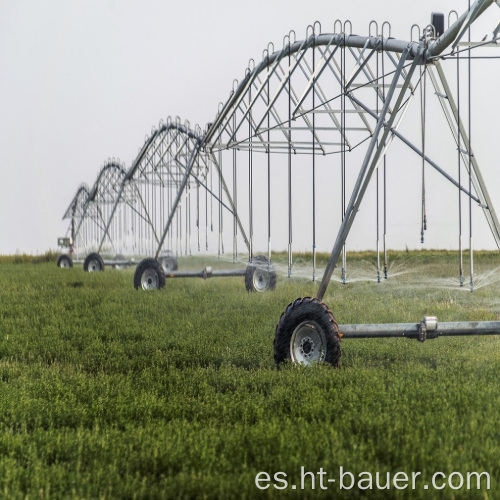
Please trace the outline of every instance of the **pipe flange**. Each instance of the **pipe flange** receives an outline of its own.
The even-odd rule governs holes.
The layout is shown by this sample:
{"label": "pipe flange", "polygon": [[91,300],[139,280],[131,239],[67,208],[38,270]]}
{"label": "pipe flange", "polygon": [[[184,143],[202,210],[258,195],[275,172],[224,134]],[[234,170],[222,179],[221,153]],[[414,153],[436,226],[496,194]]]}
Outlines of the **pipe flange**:
{"label": "pipe flange", "polygon": [[420,323],[418,334],[418,339],[421,343],[428,339],[434,339],[438,337],[437,330],[438,324],[438,320],[436,316],[425,316]]}
{"label": "pipe flange", "polygon": [[202,276],[204,280],[205,280],[212,277],[212,268],[211,266],[207,266],[203,271],[203,276]]}
{"label": "pipe flange", "polygon": [[419,342],[423,342],[426,340],[427,336],[427,331],[425,317],[420,323],[418,333],[418,340]]}

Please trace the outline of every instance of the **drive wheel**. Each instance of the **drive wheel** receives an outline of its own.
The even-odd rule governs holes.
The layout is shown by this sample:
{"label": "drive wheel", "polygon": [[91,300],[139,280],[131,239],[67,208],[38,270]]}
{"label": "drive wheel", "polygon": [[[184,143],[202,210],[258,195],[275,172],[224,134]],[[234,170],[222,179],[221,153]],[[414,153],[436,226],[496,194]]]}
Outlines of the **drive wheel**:
{"label": "drive wheel", "polygon": [[104,271],[104,262],[101,256],[97,253],[91,253],[85,259],[83,267],[85,272],[91,272]]}
{"label": "drive wheel", "polygon": [[178,269],[178,262],[175,256],[171,255],[160,255],[159,259],[158,260],[162,268],[164,273],[167,274]]}
{"label": "drive wheel", "polygon": [[248,264],[245,273],[245,287],[248,292],[261,292],[267,290],[274,290],[276,286],[276,281],[277,279],[276,272],[273,265],[269,263],[267,257],[260,255],[253,258],[251,263]]}
{"label": "drive wheel", "polygon": [[341,348],[341,341],[337,323],[332,313],[324,303],[315,298],[307,297],[298,299],[291,303],[282,314],[276,328],[274,343],[274,357],[277,367],[288,360],[295,364],[302,364],[308,366],[316,362],[326,362],[336,367],[340,366]]}
{"label": "drive wheel", "polygon": [[57,266],[61,268],[72,268],[73,266],[73,262],[70,256],[66,254],[65,254],[58,256],[57,262]]}
{"label": "drive wheel", "polygon": [[135,271],[134,278],[134,288],[137,289],[141,288],[144,290],[154,290],[163,288],[165,285],[165,278],[162,267],[156,259],[148,258],[140,262]]}

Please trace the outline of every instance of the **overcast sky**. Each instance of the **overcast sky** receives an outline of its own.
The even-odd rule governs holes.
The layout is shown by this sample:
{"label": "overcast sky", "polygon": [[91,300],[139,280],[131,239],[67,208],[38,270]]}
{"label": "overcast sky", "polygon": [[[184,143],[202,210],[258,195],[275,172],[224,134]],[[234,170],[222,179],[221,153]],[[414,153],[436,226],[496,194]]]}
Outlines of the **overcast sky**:
{"label": "overcast sky", "polygon": [[[177,115],[203,127],[214,119],[219,102],[227,100],[234,79],[242,79],[250,57],[258,61],[270,41],[280,48],[284,35],[294,29],[298,39],[305,38],[307,26],[319,19],[324,32],[332,32],[335,19],[351,20],[354,34],[367,35],[369,20],[390,21],[394,38],[409,39],[412,24],[427,25],[432,11],[448,12],[455,7],[460,13],[467,8],[467,1],[444,0],[401,2],[391,0],[343,2],[328,0],[237,0],[200,0],[178,1],[162,0],[0,0],[0,254],[17,252],[39,253],[56,248],[57,237],[65,234],[67,223],[62,217],[78,187],[83,182],[92,185],[104,161],[109,157],[119,158],[129,167],[146,135],[163,118]],[[500,205],[498,138],[498,80],[500,61],[492,60],[477,80],[482,97],[477,100],[479,113],[484,113],[475,132],[476,137],[484,137],[484,175],[497,209]],[[475,28],[479,39],[496,25],[500,11],[494,5]],[[481,247],[494,248],[494,241],[486,234],[477,236]],[[433,240],[433,247],[453,247],[452,239]],[[487,233],[487,227],[478,223],[479,230]]]}

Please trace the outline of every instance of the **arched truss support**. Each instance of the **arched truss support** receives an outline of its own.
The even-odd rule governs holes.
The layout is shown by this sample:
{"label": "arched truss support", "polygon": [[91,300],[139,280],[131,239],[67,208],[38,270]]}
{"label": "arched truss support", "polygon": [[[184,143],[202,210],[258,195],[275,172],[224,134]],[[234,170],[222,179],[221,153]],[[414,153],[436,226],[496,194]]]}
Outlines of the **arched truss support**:
{"label": "arched truss support", "polygon": [[[409,85],[400,109],[387,105],[385,113],[397,118],[393,126],[398,127],[413,97],[414,85],[407,73],[411,61],[422,57],[422,47],[417,43],[403,42],[380,36],[363,37],[344,34],[315,34],[313,29],[313,34],[301,42],[287,40],[282,49],[271,54],[265,53],[263,61],[247,72],[244,79],[235,89],[202,140],[204,147],[212,152],[249,151],[249,177],[251,177],[252,153],[266,153],[270,164],[270,154],[281,154],[288,157],[288,191],[289,275],[291,270],[293,212],[292,205],[292,157],[311,154],[313,158],[335,155],[343,157],[344,153],[363,148],[374,134],[380,112],[386,102],[388,83],[377,74],[372,63],[381,52],[385,61],[387,74],[401,73]],[[249,201],[250,221],[249,228],[251,249],[253,232],[252,200]],[[268,255],[271,253],[270,216],[268,214]],[[392,136],[384,147],[383,154],[388,150]],[[270,174],[268,174],[268,199],[270,196]],[[359,104],[370,102],[366,110]],[[313,173],[313,190],[316,181]],[[313,242],[313,254],[317,245]],[[233,154],[232,165],[236,161]],[[403,53],[404,61],[400,63]]]}
{"label": "arched truss support", "polygon": [[71,238],[71,244],[75,250],[84,246],[84,242],[81,239],[79,230],[76,229],[81,226],[81,221],[85,218],[88,201],[90,194],[90,188],[85,184],[81,184],[78,189],[70,204],[65,212],[62,220],[69,219],[70,223],[66,235]]}
{"label": "arched truss support", "polygon": [[74,247],[77,253],[96,249],[105,226],[109,212],[109,208],[114,202],[117,196],[118,188],[123,181],[126,173],[123,164],[113,158],[108,160],[101,169],[91,189],[84,187],[79,189],[70,207],[65,214],[64,218],[71,218],[71,233]]}
{"label": "arched truss support", "polygon": [[433,65],[429,65],[429,74],[437,96],[439,100],[462,158],[462,163],[469,174],[469,164],[472,183],[477,196],[472,198],[479,204],[483,211],[498,248],[500,249],[500,226],[494,206],[489,195],[476,158],[470,144],[467,131],[460,117],[457,104],[440,62],[436,60]]}
{"label": "arched truss support", "polygon": [[[289,157],[289,189],[288,210],[291,221],[291,182],[293,158],[301,154],[325,156],[361,150],[364,156],[337,238],[318,296],[322,297],[371,178],[386,154],[394,138],[399,139],[431,166],[480,205],[485,214],[497,244],[500,249],[500,226],[476,161],[471,164],[474,193],[467,190],[422,150],[398,131],[424,73],[429,71],[438,96],[446,96],[445,115],[453,120],[458,120],[456,108],[438,58],[453,41],[458,42],[465,29],[492,4],[492,0],[479,0],[437,39],[428,32],[417,43],[380,36],[361,36],[344,33],[328,34],[313,34],[300,42],[285,36],[283,48],[270,54],[266,52],[261,63],[253,66],[235,88],[204,136],[202,146],[212,152],[237,151],[280,153]],[[460,146],[465,155],[472,155],[462,124]],[[374,70],[378,54],[383,58],[385,69],[383,76]],[[292,241],[292,222],[289,226],[289,254]]]}
{"label": "arched truss support", "polygon": [[[106,246],[112,244],[111,226],[118,220],[124,220],[127,233],[122,244],[122,249],[136,255],[159,255],[163,249],[175,249],[176,253],[182,254],[183,239],[186,238],[186,254],[191,237],[191,216],[192,206],[191,193],[195,191],[200,196],[200,190],[205,191],[206,201],[210,196],[233,214],[234,208],[231,196],[223,180],[225,200],[221,199],[220,194],[216,194],[207,181],[210,169],[218,170],[215,157],[201,149],[202,130],[197,126],[192,130],[188,121],[182,123],[178,118],[173,120],[169,117],[165,123],[161,122],[157,129],[153,129],[125,176],[122,183],[116,186],[117,192],[114,203],[104,228],[98,251],[106,251]],[[199,227],[199,212],[195,223]]]}
{"label": "arched truss support", "polygon": [[[196,224],[200,249],[200,189],[206,193],[205,215],[208,227],[208,199],[214,200],[233,216],[234,253],[238,229],[251,257],[253,249],[253,186],[254,152],[267,155],[267,193],[269,214],[271,210],[271,153],[288,157],[288,209],[289,255],[292,247],[292,177],[296,160],[301,155],[312,156],[313,170],[320,158],[330,158],[345,170],[345,153],[359,151],[361,158],[351,170],[359,168],[349,202],[342,203],[342,220],[331,257],[320,286],[319,299],[323,295],[369,183],[395,138],[400,140],[452,183],[481,205],[498,245],[500,241],[499,225],[475,158],[471,167],[475,194],[466,189],[399,130],[424,75],[427,70],[449,121],[459,122],[451,92],[442,71],[438,58],[454,40],[458,40],[465,27],[492,4],[492,0],[479,0],[436,40],[427,33],[418,42],[399,40],[381,34],[358,36],[347,32],[346,22],[336,34],[316,33],[316,24],[305,40],[297,41],[289,34],[279,51],[265,51],[261,63],[252,65],[204,133],[197,125],[193,130],[188,123],[169,119],[151,132],[128,171],[114,184],[113,199],[105,216],[92,213],[101,238],[97,246],[99,252],[114,248],[127,248],[131,254],[158,256],[162,249],[172,249],[182,254],[183,239],[186,253],[191,244],[191,195],[196,191],[197,205]],[[241,180],[241,163],[248,165],[249,225],[244,227],[238,213],[237,185]],[[472,155],[465,131],[460,124],[460,139],[456,139],[464,155]],[[271,258],[271,219],[268,215],[268,254]],[[208,179],[213,173],[217,176],[218,191]],[[313,200],[313,228],[315,224],[315,204]],[[248,161],[240,161],[243,154],[248,154]],[[228,179],[232,181],[233,189],[231,194]],[[313,191],[317,179],[313,173]],[[123,230],[112,230],[118,224]],[[379,62],[384,70],[379,72]]]}

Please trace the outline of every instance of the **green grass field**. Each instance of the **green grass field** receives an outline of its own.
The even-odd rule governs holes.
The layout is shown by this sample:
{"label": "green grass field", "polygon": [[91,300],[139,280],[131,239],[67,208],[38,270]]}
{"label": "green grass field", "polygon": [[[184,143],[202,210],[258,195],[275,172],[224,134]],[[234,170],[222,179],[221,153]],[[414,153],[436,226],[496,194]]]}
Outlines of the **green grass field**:
{"label": "green grass field", "polygon": [[[19,257],[0,259],[0,498],[314,498],[500,498],[500,387],[500,337],[441,338],[420,343],[406,339],[344,340],[340,370],[327,366],[275,368],[273,358],[274,329],[283,310],[293,299],[314,294],[318,284],[304,278],[279,278],[275,292],[248,295],[241,278],[186,279],[168,280],[163,290],[149,293],[132,289],[133,269],[87,274],[80,267],[59,270],[54,263]],[[386,282],[366,281],[374,278],[374,254],[365,253],[349,256],[347,286],[333,281],[324,299],[340,323],[417,322],[426,314],[437,315],[440,321],[500,320],[500,256],[496,253],[475,254],[476,292],[458,288],[457,253],[443,252],[391,253],[391,278]],[[339,466],[360,478],[380,472],[385,482],[385,474],[421,472],[414,488],[374,490],[339,489]],[[483,481],[481,490],[423,489],[436,471],[445,473],[489,472],[490,490]],[[314,491],[308,474],[301,490],[301,467],[310,472],[324,471],[337,481],[322,491],[316,474]],[[272,479],[267,490],[258,489],[254,480],[259,472],[267,472]],[[297,259],[298,275],[307,275],[307,256]],[[276,472],[285,472],[288,489],[279,490],[285,483],[273,481]],[[199,265],[203,259],[180,259],[180,266]]]}

